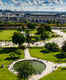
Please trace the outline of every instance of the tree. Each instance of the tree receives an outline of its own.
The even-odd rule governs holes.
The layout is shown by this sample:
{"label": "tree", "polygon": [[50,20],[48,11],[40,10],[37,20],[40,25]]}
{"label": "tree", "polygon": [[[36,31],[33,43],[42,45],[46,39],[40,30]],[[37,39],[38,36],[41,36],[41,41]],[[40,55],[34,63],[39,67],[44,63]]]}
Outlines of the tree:
{"label": "tree", "polygon": [[30,42],[32,42],[31,37],[29,31],[26,31],[26,42],[28,43],[28,47],[30,47]]}
{"label": "tree", "polygon": [[40,35],[44,30],[43,27],[39,27],[37,30],[37,31]]}
{"label": "tree", "polygon": [[44,40],[48,38],[49,36],[49,34],[45,31],[41,33],[41,39]]}
{"label": "tree", "polygon": [[18,31],[21,31],[19,32],[24,31],[25,27],[26,26],[22,23],[20,27],[19,26]]}
{"label": "tree", "polygon": [[51,32],[51,27],[49,25],[45,24],[41,24],[39,28],[37,30],[40,35],[41,35],[41,39],[44,40],[48,38],[49,36],[49,34],[47,33]]}
{"label": "tree", "polygon": [[27,33],[26,36],[26,40],[29,44],[31,41],[31,37],[29,33]]}
{"label": "tree", "polygon": [[12,42],[16,44],[19,44],[19,48],[25,41],[25,39],[24,35],[18,32],[17,33],[16,31],[12,37]]}
{"label": "tree", "polygon": [[47,43],[45,44],[45,48],[49,50],[49,51],[53,51],[54,52],[59,51],[59,47],[56,43],[52,42],[53,43]]}
{"label": "tree", "polygon": [[51,27],[47,24],[41,24],[39,28],[37,29],[38,33],[42,34],[40,33],[47,31],[51,32]]}
{"label": "tree", "polygon": [[33,23],[29,23],[31,22],[27,23],[27,27],[30,29],[34,29],[36,25]]}
{"label": "tree", "polygon": [[49,24],[46,24],[45,23],[44,28],[46,31],[50,31],[51,33],[51,26],[50,28]]}
{"label": "tree", "polygon": [[66,42],[65,40],[62,47],[62,51],[65,52],[66,52]]}
{"label": "tree", "polygon": [[35,73],[35,71],[32,65],[33,64],[31,64],[27,61],[28,62],[24,62],[21,66],[20,64],[18,70],[17,68],[18,73],[18,77],[19,79],[24,78],[24,80],[34,73]]}

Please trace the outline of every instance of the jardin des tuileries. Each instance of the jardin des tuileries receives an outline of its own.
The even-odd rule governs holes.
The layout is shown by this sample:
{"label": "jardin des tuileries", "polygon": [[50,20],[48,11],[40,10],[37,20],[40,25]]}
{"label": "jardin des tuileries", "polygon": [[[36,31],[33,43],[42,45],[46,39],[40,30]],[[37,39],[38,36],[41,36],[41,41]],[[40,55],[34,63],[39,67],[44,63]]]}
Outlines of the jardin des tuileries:
{"label": "jardin des tuileries", "polygon": [[[66,17],[65,4],[62,4],[62,0],[46,0],[35,0],[25,0],[23,3],[22,1],[22,7],[21,4],[21,0],[17,1],[18,0],[13,0],[14,2],[11,2],[14,4],[10,4],[10,1],[12,1],[12,0],[8,1],[8,0],[3,0],[4,2],[3,1],[4,5],[0,0],[1,5],[0,14],[0,80],[66,80]],[[48,4],[50,7],[48,7],[42,8],[41,5],[44,3],[43,7],[46,4]],[[57,10],[60,10],[58,11],[53,11],[58,4],[60,4]],[[31,7],[28,7],[27,4],[31,5]],[[51,7],[52,12],[51,10],[50,12],[49,9]],[[14,9],[15,10],[10,10],[10,9]],[[7,1],[7,5],[6,5],[6,1]],[[41,6],[39,7],[38,5],[39,5]],[[54,7],[52,6],[55,5]],[[19,8],[20,5],[21,7]],[[26,3],[24,2],[26,1]],[[64,1],[63,3],[65,3]],[[8,6],[6,7],[4,6]],[[50,4],[51,3],[53,4]],[[23,9],[24,8],[26,9]],[[16,10],[17,9],[19,10]],[[29,9],[31,10],[28,10]],[[64,10],[61,10],[62,9]],[[46,11],[43,11],[44,10]]]}

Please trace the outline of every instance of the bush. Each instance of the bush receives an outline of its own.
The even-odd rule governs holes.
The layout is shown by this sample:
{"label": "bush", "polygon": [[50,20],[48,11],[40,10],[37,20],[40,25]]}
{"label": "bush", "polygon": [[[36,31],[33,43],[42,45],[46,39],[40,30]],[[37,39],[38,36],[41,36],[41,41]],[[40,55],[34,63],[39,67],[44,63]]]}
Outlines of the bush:
{"label": "bush", "polygon": [[59,51],[59,47],[56,43],[52,42],[54,43],[47,43],[45,44],[45,48],[49,50],[50,51],[56,52]]}
{"label": "bush", "polygon": [[18,55],[13,52],[12,51],[9,55],[9,59],[18,59],[20,57]]}
{"label": "bush", "polygon": [[62,47],[62,51],[65,52],[66,52],[66,42],[65,40]]}

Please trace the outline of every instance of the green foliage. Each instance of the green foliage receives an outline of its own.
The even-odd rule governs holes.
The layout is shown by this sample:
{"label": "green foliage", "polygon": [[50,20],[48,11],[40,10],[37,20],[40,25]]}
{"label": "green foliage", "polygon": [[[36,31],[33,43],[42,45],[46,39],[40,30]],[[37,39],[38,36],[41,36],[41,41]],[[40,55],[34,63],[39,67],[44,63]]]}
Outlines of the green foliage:
{"label": "green foliage", "polygon": [[[8,66],[14,61],[14,59],[10,59],[10,58],[9,54],[13,53],[11,51],[12,51],[9,47],[8,50],[6,47],[5,49],[1,48],[0,49],[0,66],[1,67],[2,64],[4,64],[4,68],[2,69],[0,67],[0,74],[0,80],[18,80],[17,76],[8,70]],[[13,49],[13,52],[14,54],[18,54],[16,53],[18,49],[19,50],[21,50],[19,52],[23,53],[20,55],[20,59],[23,59],[24,57],[24,51],[21,49],[15,48],[15,50]],[[7,58],[8,58],[8,59],[7,60]]]}
{"label": "green foliage", "polygon": [[12,60],[15,56],[14,52],[13,51],[12,53],[9,54],[9,56]]}
{"label": "green foliage", "polygon": [[27,27],[30,29],[35,29],[35,26],[37,26],[33,23],[27,23]]}
{"label": "green foliage", "polygon": [[[23,61],[17,62],[14,66],[14,68],[19,74],[18,76],[21,78],[29,78],[27,77],[32,76],[33,73],[34,75],[37,74],[41,74],[42,72],[46,67],[46,65],[38,61],[34,60],[25,60]],[[21,73],[19,73],[19,72],[20,72]]]}
{"label": "green foliage", "polygon": [[45,24],[41,24],[39,28],[37,30],[40,35],[41,33],[41,39],[44,40],[50,37],[48,36],[50,35],[49,32],[51,32],[51,27],[49,25]]}
{"label": "green foliage", "polygon": [[66,29],[61,30],[65,33],[66,33]]}
{"label": "green foliage", "polygon": [[55,51],[53,52],[59,51],[59,47],[56,43],[52,42],[53,43],[47,43],[45,44],[45,48],[51,51]]}
{"label": "green foliage", "polygon": [[31,41],[31,37],[29,33],[26,33],[26,42],[30,43]]}
{"label": "green foliage", "polygon": [[11,52],[9,55],[10,60],[11,59],[15,59],[19,58],[19,55],[14,53],[15,52]]}
{"label": "green foliage", "polygon": [[19,46],[23,44],[25,42],[25,38],[24,35],[18,32],[15,32],[12,38],[12,42],[16,44],[19,44]]}
{"label": "green foliage", "polygon": [[22,30],[23,32],[25,28],[24,24],[21,24],[21,25],[17,30],[21,32]]}
{"label": "green foliage", "polygon": [[27,61],[26,63],[24,62],[23,64],[19,65],[19,68],[17,68],[18,73],[18,77],[21,78],[27,79],[25,78],[27,78],[34,73],[35,73],[35,71],[32,65]]}
{"label": "green foliage", "polygon": [[42,34],[40,33],[47,31],[51,31],[51,27],[49,25],[45,24],[41,24],[39,28],[37,29],[38,33]]}
{"label": "green foliage", "polygon": [[44,40],[48,38],[49,38],[49,34],[45,31],[46,32],[42,32],[41,35],[41,39]]}
{"label": "green foliage", "polygon": [[51,31],[51,27],[47,24],[45,24],[40,26],[43,26],[45,31]]}
{"label": "green foliage", "polygon": [[62,51],[65,52],[66,52],[66,42],[65,40],[62,47]]}
{"label": "green foliage", "polygon": [[66,58],[66,41],[64,41],[62,48],[62,53],[65,58]]}

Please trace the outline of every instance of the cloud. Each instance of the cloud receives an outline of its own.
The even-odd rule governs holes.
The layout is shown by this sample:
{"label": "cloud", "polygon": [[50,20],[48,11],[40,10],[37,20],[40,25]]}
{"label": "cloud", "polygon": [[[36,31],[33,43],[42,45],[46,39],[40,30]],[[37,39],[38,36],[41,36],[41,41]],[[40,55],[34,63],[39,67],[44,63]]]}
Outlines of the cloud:
{"label": "cloud", "polygon": [[13,3],[17,4],[19,1],[20,0],[12,0]]}
{"label": "cloud", "polygon": [[[0,8],[5,9],[16,10],[14,9],[18,10],[22,10],[27,11],[25,10],[34,11],[66,11],[66,3],[62,0],[5,0],[5,2],[2,1],[4,0],[0,0]],[[8,1],[8,2],[7,3],[7,1]]]}

